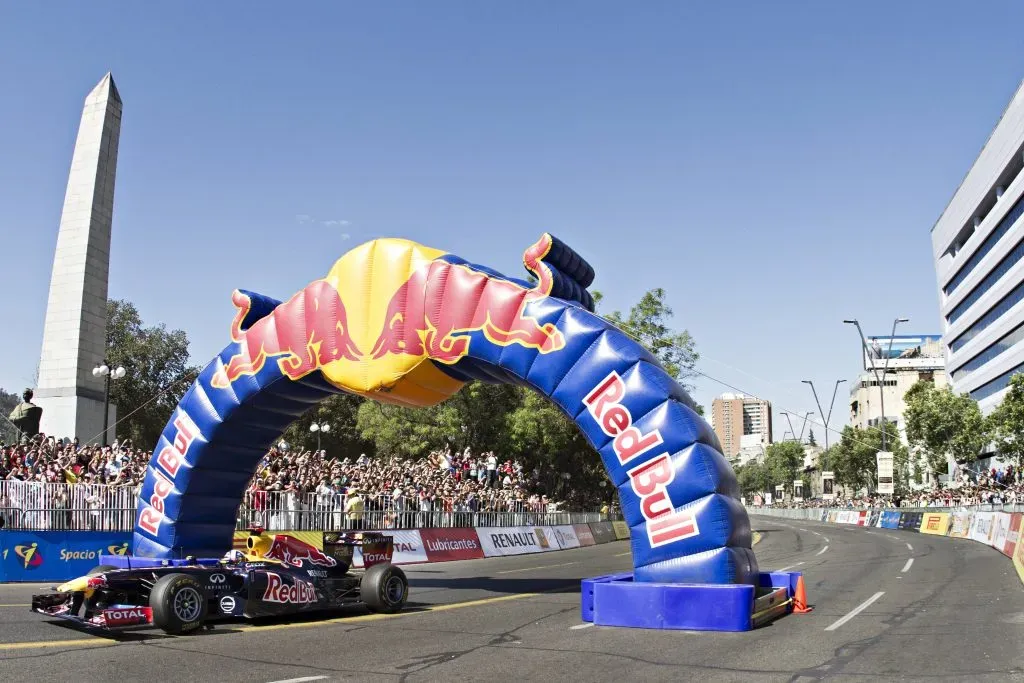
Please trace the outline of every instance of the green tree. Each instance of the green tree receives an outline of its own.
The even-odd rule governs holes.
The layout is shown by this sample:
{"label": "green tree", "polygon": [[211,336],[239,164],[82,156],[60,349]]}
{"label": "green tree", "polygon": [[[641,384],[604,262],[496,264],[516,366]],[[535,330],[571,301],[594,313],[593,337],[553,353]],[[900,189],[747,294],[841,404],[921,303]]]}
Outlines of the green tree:
{"label": "green tree", "polygon": [[609,499],[613,492],[601,461],[575,423],[545,398],[531,391],[523,390],[521,405],[506,416],[508,445],[512,455],[521,461],[527,474],[535,473],[543,488],[578,505],[587,507],[596,505]]}
{"label": "green tree", "polygon": [[[293,422],[281,438],[292,448],[314,449],[317,445],[319,436],[320,447],[333,458],[358,457],[361,453],[374,454],[375,444],[363,437],[358,425],[358,413],[365,399],[349,393],[340,393],[321,402]],[[309,430],[313,422],[330,425],[329,431],[315,433]]]}
{"label": "green tree", "polygon": [[[201,368],[188,365],[189,345],[186,333],[181,330],[168,331],[163,324],[144,328],[140,314],[131,302],[120,300],[109,300],[107,308],[107,360],[111,367],[123,366],[127,373],[122,379],[111,381],[111,402],[118,406],[116,431],[117,439],[130,439],[136,447],[153,448],[181,396],[197,375]],[[83,443],[99,441],[102,434],[80,434]]]}
{"label": "green tree", "polygon": [[991,427],[991,435],[996,443],[999,453],[1003,456],[1014,461],[1017,467],[1024,467],[1024,374],[1016,374],[1011,377],[1008,390],[1001,402],[989,417],[989,423]]}
{"label": "green tree", "polygon": [[21,403],[21,399],[19,395],[9,393],[0,387],[0,443],[11,443],[16,442],[19,437],[19,431],[8,419],[8,417],[15,407]]}
{"label": "green tree", "polygon": [[[688,392],[694,389],[686,380],[696,376],[695,367],[699,357],[694,339],[687,330],[675,331],[668,325],[674,312],[665,302],[665,291],[661,288],[654,288],[645,293],[639,302],[632,307],[626,317],[616,310],[604,317],[639,342],[657,358],[668,374],[681,383]],[[601,301],[601,296],[598,292],[595,297],[595,301]]]}
{"label": "green tree", "polygon": [[817,446],[817,444],[812,427],[809,431],[808,441],[808,445],[813,446]]}
{"label": "green tree", "polygon": [[[836,483],[855,491],[865,489],[870,491],[877,488],[877,453],[881,450],[882,428],[863,429],[853,426],[845,426],[839,443],[832,447],[820,460],[823,469],[831,470],[835,473]],[[886,449],[893,453],[895,494],[901,495],[906,492],[908,479],[910,475],[908,452],[899,437],[898,429],[894,423],[886,423]]]}
{"label": "green tree", "polygon": [[784,486],[787,490],[791,490],[793,483],[803,469],[804,451],[800,443],[793,441],[771,443],[765,451],[764,464],[772,487],[780,485]]}
{"label": "green tree", "polygon": [[773,492],[771,478],[766,467],[762,463],[752,460],[737,468],[736,474],[741,493],[749,498],[755,494],[769,492]]}
{"label": "green tree", "polygon": [[906,406],[904,413],[908,440],[911,446],[919,448],[923,451],[930,467],[936,473],[947,472],[947,455],[951,455],[958,464],[968,464],[974,461],[990,441],[989,422],[983,417],[977,403],[966,394],[956,395],[949,386],[939,389],[927,381],[919,381],[908,390],[904,399]]}

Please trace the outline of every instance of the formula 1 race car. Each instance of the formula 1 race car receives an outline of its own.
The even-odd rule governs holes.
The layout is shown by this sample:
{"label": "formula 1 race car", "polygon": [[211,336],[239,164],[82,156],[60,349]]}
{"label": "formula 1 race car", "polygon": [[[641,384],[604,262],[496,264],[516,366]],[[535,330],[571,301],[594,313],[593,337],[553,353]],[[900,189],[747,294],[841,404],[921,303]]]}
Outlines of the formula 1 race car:
{"label": "formula 1 race car", "polygon": [[[373,612],[392,613],[402,610],[408,597],[408,583],[403,570],[391,564],[393,539],[380,533],[323,533],[323,552],[311,544],[286,534],[268,535],[254,528],[246,540],[246,551],[233,550],[220,560],[157,560],[127,556],[123,558],[124,568],[101,564],[86,575],[55,588],[53,593],[32,596],[31,611],[68,620],[85,629],[120,630],[155,626],[170,634],[186,634],[216,620],[293,614],[330,610],[353,605],[364,605]],[[358,573],[350,571],[357,547],[361,552],[365,569]]]}

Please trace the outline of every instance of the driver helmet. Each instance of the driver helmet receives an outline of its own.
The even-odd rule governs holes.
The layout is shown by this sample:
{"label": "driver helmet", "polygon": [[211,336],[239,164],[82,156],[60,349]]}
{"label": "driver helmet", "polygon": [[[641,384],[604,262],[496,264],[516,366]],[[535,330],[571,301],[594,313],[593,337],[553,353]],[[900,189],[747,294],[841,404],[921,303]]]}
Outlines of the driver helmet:
{"label": "driver helmet", "polygon": [[222,559],[223,562],[232,563],[236,563],[241,562],[245,560],[245,553],[237,549],[232,549],[226,553]]}

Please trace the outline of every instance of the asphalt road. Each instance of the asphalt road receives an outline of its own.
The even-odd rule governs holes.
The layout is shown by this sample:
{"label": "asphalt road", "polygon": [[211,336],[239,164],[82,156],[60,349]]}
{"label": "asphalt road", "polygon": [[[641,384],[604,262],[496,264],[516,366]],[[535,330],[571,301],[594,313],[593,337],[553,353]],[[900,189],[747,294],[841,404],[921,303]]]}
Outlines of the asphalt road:
{"label": "asphalt road", "polygon": [[323,620],[226,625],[193,636],[169,637],[156,632],[111,639],[85,634],[27,611],[29,597],[40,586],[0,585],[0,680],[107,681],[119,679],[217,681],[567,680],[572,681],[672,680],[747,681],[879,680],[1024,681],[1024,590],[1010,562],[993,550],[972,542],[877,529],[872,530],[754,517],[754,527],[763,534],[755,549],[762,569],[794,568],[805,572],[812,613],[787,617],[749,633],[667,632],[585,626],[579,617],[579,578],[629,569],[628,544],[620,543],[540,555],[407,567],[411,583],[411,610],[396,616],[379,616],[356,610]]}

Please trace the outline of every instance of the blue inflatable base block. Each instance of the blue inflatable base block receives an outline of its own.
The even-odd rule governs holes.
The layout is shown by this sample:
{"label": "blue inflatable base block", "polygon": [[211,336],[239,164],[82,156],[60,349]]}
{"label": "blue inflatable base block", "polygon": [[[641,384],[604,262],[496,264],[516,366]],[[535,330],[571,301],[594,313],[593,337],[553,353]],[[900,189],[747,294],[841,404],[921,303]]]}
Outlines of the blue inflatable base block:
{"label": "blue inflatable base block", "polygon": [[149,558],[127,555],[100,555],[100,564],[127,569],[173,566],[203,565],[208,566],[215,566],[221,561],[216,558],[200,558],[193,561],[182,559],[161,559]]}
{"label": "blue inflatable base block", "polygon": [[760,572],[758,576],[758,587],[747,584],[676,584],[633,581],[633,573],[614,574],[582,580],[581,616],[583,620],[597,625],[668,630],[747,631],[754,629],[754,605],[759,589],[786,588],[786,599],[792,599],[800,572]]}

